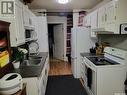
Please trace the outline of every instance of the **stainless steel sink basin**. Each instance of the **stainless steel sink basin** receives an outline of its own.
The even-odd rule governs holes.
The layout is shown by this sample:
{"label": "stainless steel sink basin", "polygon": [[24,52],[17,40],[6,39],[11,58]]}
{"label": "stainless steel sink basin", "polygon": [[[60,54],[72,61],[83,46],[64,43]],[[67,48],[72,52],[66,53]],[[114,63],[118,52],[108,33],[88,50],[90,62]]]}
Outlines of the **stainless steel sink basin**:
{"label": "stainless steel sink basin", "polygon": [[31,56],[30,55],[29,60],[41,60],[42,58],[43,57],[35,56]]}
{"label": "stainless steel sink basin", "polygon": [[41,61],[42,60],[30,60],[28,61],[30,65],[40,65]]}
{"label": "stainless steel sink basin", "polygon": [[28,60],[24,60],[24,62],[20,65],[23,66],[40,66],[41,64],[41,59],[32,59]]}

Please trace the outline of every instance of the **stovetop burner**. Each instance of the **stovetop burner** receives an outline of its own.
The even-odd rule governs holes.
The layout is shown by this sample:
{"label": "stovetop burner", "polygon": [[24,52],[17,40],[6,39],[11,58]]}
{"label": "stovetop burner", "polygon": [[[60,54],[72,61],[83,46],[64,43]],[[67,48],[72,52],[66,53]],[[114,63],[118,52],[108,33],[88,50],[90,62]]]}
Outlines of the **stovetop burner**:
{"label": "stovetop burner", "polygon": [[102,62],[100,61],[105,61],[105,58],[103,58],[95,57],[95,61]]}
{"label": "stovetop burner", "polygon": [[115,65],[120,64],[112,60],[108,59],[104,57],[87,57],[92,63],[98,66],[99,65]]}

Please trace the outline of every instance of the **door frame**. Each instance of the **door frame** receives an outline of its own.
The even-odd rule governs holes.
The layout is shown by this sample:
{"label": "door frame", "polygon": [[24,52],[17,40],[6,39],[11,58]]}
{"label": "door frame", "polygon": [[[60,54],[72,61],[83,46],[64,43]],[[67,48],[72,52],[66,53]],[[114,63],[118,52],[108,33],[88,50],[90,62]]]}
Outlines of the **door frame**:
{"label": "door frame", "polygon": [[67,27],[67,23],[63,22],[56,22],[52,21],[54,22],[48,22],[48,24],[62,24],[63,25],[63,29],[64,39],[64,59],[62,60],[67,61],[66,52],[66,39],[67,29],[66,31]]}
{"label": "door frame", "polygon": [[[64,48],[62,49],[62,58],[60,60],[64,60]],[[56,54],[55,52],[57,51],[55,51],[55,48],[57,48],[55,47],[55,44],[53,45],[53,54],[55,54],[53,56],[56,57],[54,56]],[[57,24],[57,25],[61,25],[62,26],[62,34],[64,34],[64,29],[63,29],[64,25],[60,23],[60,24]],[[63,40],[62,43],[64,43],[64,37],[62,38]],[[54,34],[54,41],[55,41],[55,34]],[[56,32],[53,29],[54,33]],[[54,29],[55,26],[53,28]],[[63,46],[64,47],[64,45]],[[58,31],[57,31],[58,32]],[[54,42],[55,43],[55,42]]]}

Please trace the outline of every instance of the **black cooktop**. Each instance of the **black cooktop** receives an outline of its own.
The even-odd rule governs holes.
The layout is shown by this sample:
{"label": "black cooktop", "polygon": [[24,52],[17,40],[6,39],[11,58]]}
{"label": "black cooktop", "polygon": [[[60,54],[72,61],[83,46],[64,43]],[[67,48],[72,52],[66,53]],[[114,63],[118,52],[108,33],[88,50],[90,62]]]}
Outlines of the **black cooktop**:
{"label": "black cooktop", "polygon": [[117,65],[120,64],[116,62],[107,58],[103,57],[87,57],[92,63],[98,66],[105,65]]}

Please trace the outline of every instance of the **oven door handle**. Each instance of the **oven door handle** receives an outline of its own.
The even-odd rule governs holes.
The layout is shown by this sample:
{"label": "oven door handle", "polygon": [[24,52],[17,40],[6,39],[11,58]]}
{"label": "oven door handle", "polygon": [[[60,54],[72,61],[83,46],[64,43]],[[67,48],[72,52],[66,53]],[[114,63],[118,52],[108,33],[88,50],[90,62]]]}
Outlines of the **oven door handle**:
{"label": "oven door handle", "polygon": [[87,67],[92,68],[90,64],[86,63]]}
{"label": "oven door handle", "polygon": [[90,64],[86,62],[85,61],[85,65],[89,68],[94,71],[96,71],[96,69]]}

